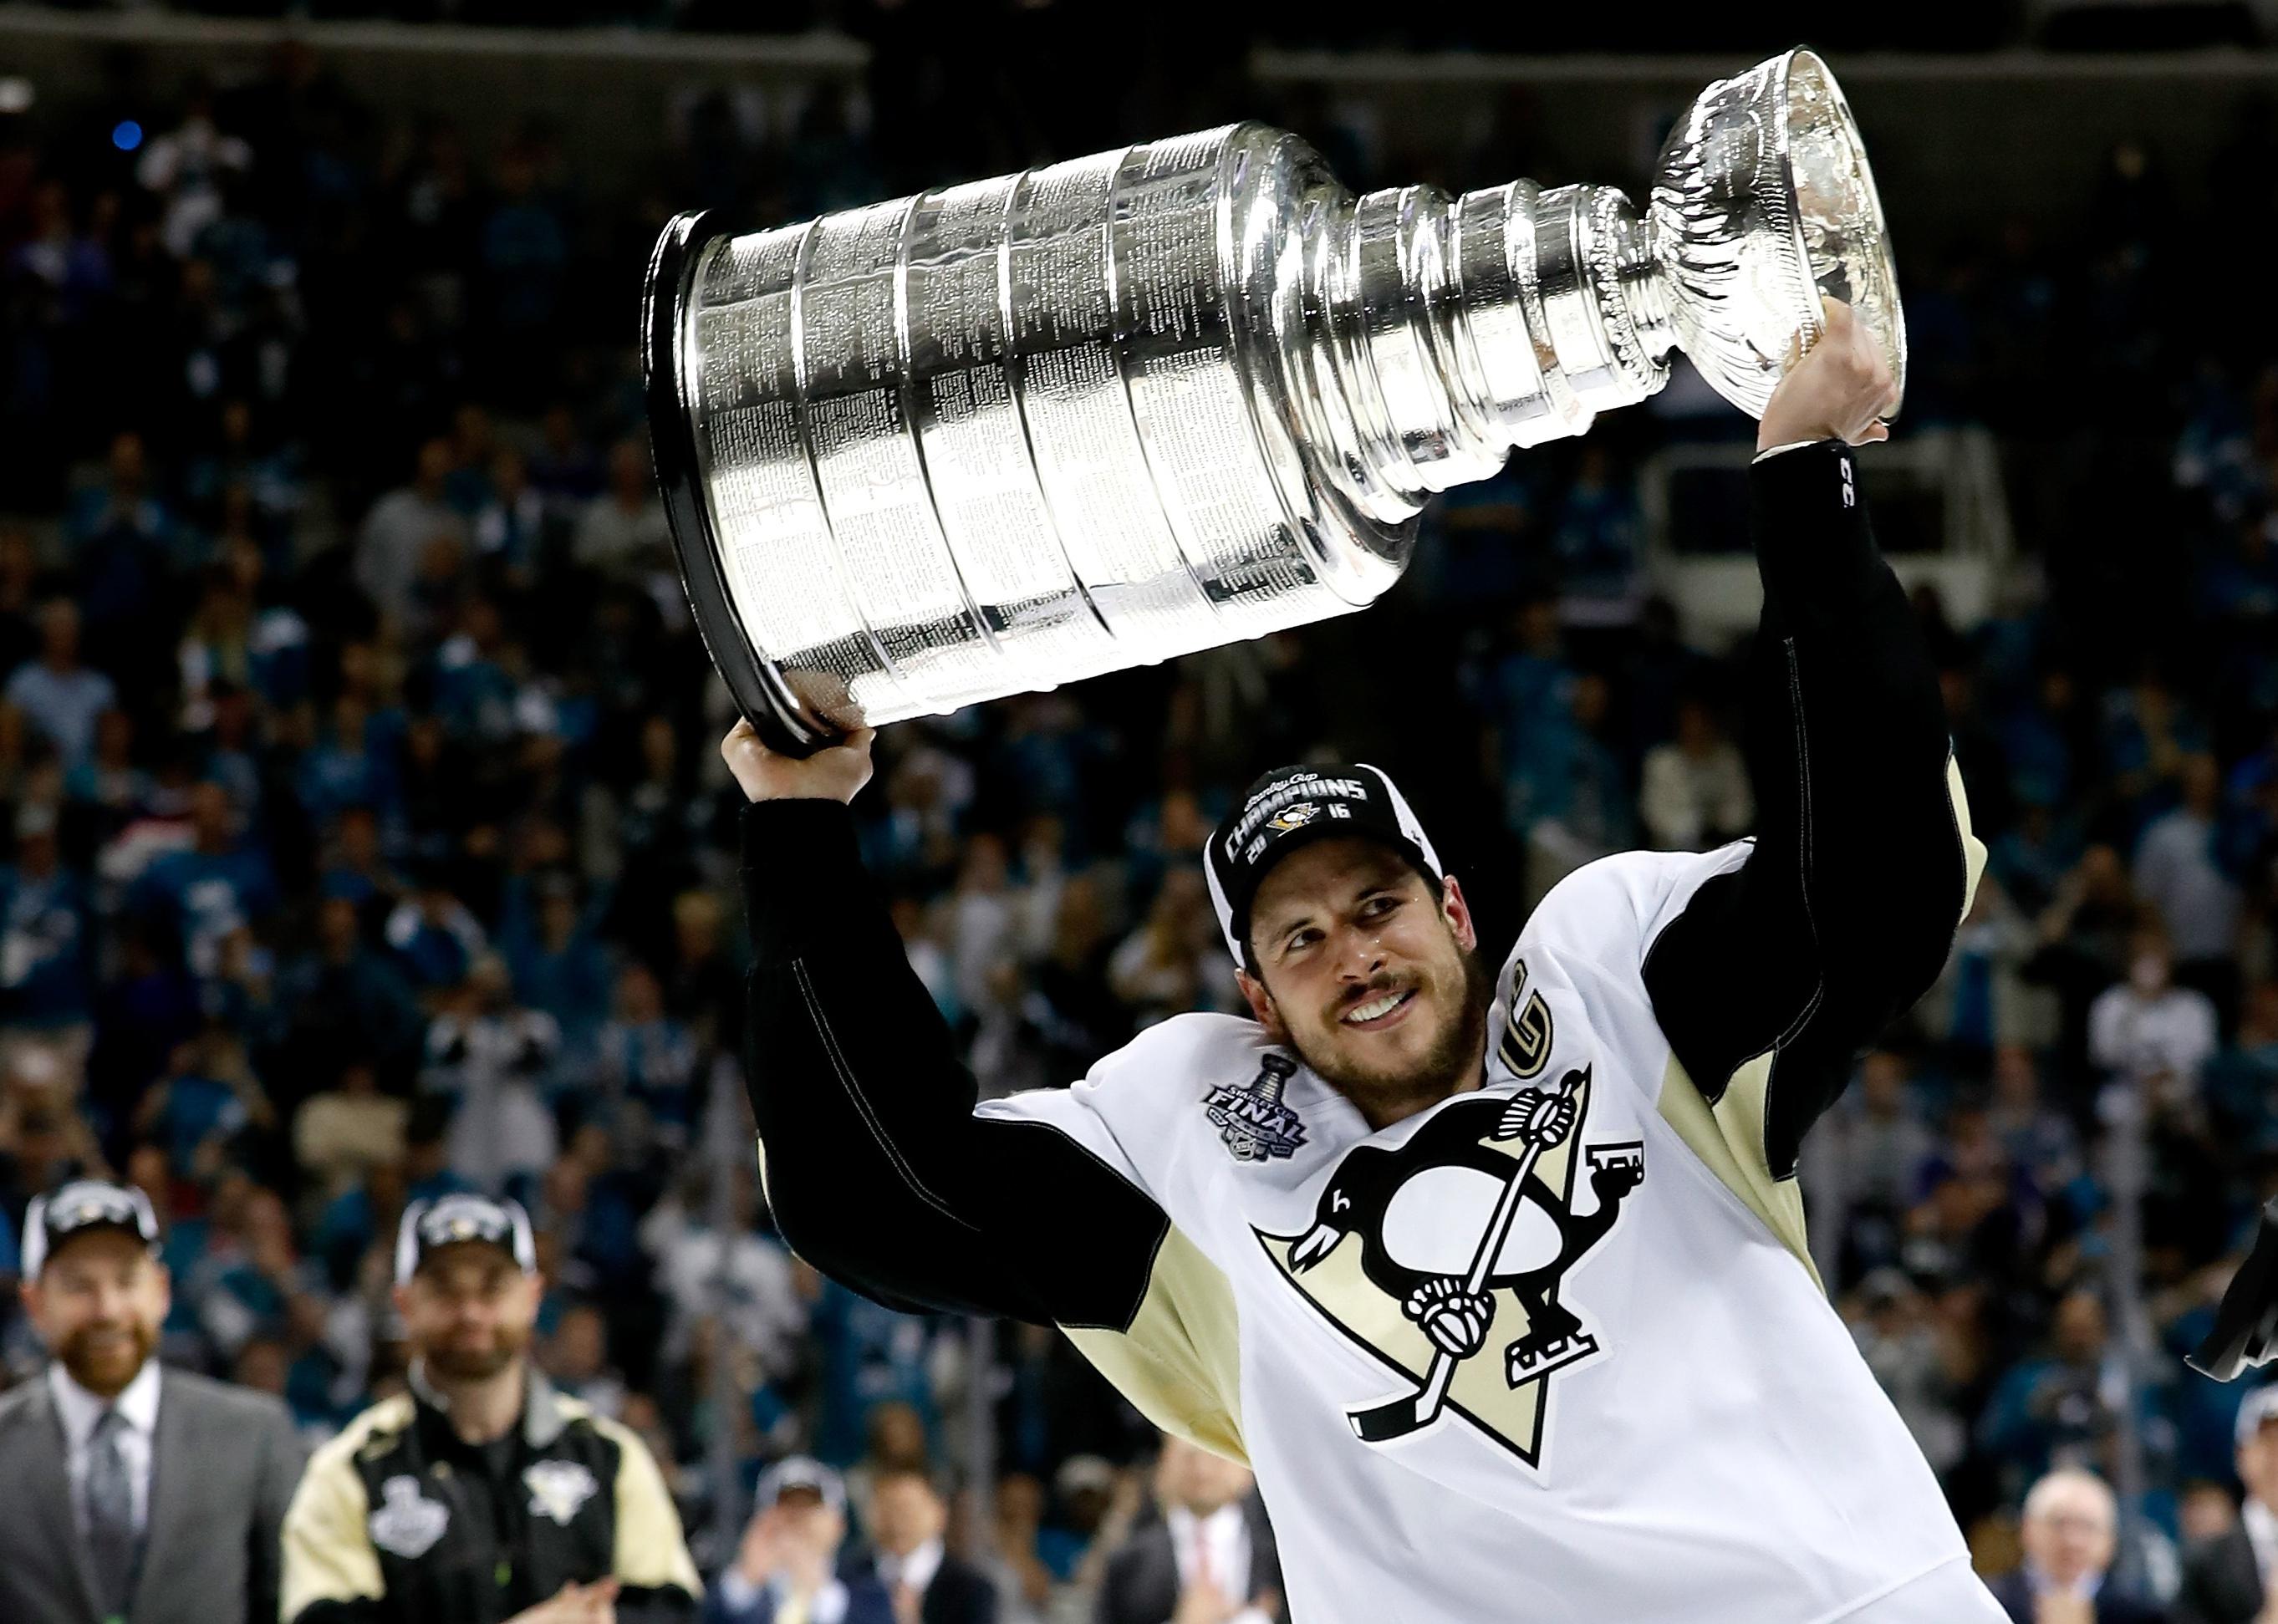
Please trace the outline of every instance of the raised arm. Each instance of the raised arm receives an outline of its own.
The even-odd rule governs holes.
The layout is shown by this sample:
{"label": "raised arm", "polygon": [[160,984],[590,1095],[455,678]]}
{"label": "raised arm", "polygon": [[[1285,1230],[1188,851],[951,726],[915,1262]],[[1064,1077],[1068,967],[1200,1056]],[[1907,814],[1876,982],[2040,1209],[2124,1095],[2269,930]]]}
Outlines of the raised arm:
{"label": "raised arm", "polygon": [[1842,1090],[1857,1051],[1927,989],[1940,971],[1983,864],[1952,755],[1937,674],[1907,598],[1874,544],[1852,447],[1887,436],[1877,417],[1893,399],[1890,377],[1867,332],[1843,306],[1831,302],[1826,338],[1785,377],[1765,414],[1751,476],[1754,532],[1765,602],[1747,675],[1746,757],[1756,803],[1758,836],[1746,861],[1704,881],[1648,949],[1644,974],[1658,1019],[1694,1085],[1723,1117],[1727,1090],[1742,1087],[1770,1177],[1792,1177],[1802,1134]]}
{"label": "raised arm", "polygon": [[1003,1314],[1038,1323],[1123,1331],[1139,1312],[1168,1223],[1105,1145],[1089,1147],[1042,1121],[975,1117],[976,1083],[954,1056],[947,1027],[907,961],[881,894],[860,861],[849,802],[870,774],[868,732],[802,761],[775,755],[741,722],[722,751],[752,804],[742,814],[742,880],[756,952],[747,1004],[746,1078],[760,1135],[763,1186],[777,1225],[791,1249],[825,1272],[889,1304]]}

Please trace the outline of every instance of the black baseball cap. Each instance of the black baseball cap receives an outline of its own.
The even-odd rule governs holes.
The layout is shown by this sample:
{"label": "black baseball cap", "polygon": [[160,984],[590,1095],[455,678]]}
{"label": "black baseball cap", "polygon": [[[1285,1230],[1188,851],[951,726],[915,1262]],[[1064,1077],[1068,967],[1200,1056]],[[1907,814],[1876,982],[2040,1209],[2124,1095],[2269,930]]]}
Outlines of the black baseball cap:
{"label": "black baseball cap", "polygon": [[1229,949],[1239,964],[1251,964],[1247,939],[1251,905],[1263,878],[1276,863],[1304,846],[1323,838],[1363,837],[1387,846],[1433,881],[1444,881],[1446,873],[1411,807],[1387,774],[1367,763],[1278,766],[1253,781],[1238,808],[1215,830],[1204,859],[1211,896]]}
{"label": "black baseball cap", "polygon": [[528,1215],[518,1202],[472,1193],[455,1193],[408,1204],[400,1225],[395,1258],[395,1279],[399,1285],[406,1283],[436,1254],[446,1247],[464,1244],[485,1244],[501,1250],[526,1274],[536,1274],[538,1268],[533,1236]]}
{"label": "black baseball cap", "polygon": [[159,1229],[149,1198],[138,1188],[105,1180],[82,1179],[66,1183],[51,1193],[34,1198],[27,1207],[20,1255],[22,1277],[36,1280],[45,1263],[65,1242],[80,1234],[106,1230],[134,1235],[155,1252],[159,1243]]}

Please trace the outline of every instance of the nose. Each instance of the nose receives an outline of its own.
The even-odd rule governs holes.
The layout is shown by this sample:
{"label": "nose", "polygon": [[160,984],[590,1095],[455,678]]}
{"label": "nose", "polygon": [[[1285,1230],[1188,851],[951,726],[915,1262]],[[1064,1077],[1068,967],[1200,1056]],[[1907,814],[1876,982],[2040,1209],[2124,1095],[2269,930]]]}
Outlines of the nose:
{"label": "nose", "polygon": [[1388,957],[1373,930],[1344,924],[1337,928],[1334,941],[1335,970],[1341,980],[1352,984],[1365,984],[1385,965]]}

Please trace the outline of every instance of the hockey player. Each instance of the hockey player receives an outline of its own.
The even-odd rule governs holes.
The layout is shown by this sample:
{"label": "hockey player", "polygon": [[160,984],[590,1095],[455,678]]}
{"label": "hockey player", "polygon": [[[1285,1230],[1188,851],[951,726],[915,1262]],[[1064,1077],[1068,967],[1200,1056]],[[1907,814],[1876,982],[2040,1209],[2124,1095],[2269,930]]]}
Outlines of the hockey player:
{"label": "hockey player", "polygon": [[1158,1425],[1253,1466],[1280,1536],[1293,1618],[1429,1624],[1996,1624],[1938,1484],[1825,1298],[1807,1252],[1793,1169],[1801,1136],[1844,1086],[1854,1053],[1938,974],[1983,862],[1952,762],[1935,674],[1904,595],[1871,541],[1852,447],[1883,438],[1893,384],[1866,331],[1832,303],[1824,339],[1789,369],[1763,416],[1751,484],[1764,606],[1747,695],[1760,836],[1704,854],[1630,852],[1585,866],[1541,902],[1498,975],[1480,962],[1468,902],[1388,776],[1367,765],[1281,768],[1260,779],[1211,842],[1206,875],[1253,1018],[1189,1014],[1150,1028],[1074,1086],[981,1103],[860,862],[848,804],[869,775],[868,733],[801,761],[772,755],[741,725],[722,749],[745,793],[744,875],[755,944],[747,1062],[769,1201],[789,1244],[818,1267],[888,1302],[993,1312],[1056,1324]]}

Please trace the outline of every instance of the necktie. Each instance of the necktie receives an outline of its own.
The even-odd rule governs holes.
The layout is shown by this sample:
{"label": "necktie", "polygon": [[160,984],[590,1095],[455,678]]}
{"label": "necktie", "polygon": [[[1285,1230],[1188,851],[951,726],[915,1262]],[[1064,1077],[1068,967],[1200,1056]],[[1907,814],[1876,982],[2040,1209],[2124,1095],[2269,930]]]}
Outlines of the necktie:
{"label": "necktie", "polygon": [[91,1437],[85,1488],[87,1541],[96,1586],[98,1605],[107,1619],[123,1618],[130,1597],[136,1549],[132,1488],[123,1446],[126,1421],[114,1409],[107,1409],[99,1419]]}

